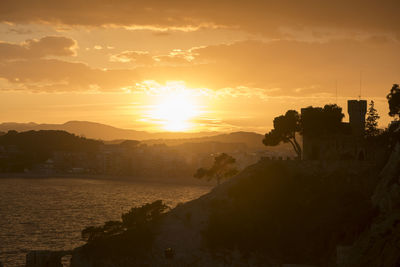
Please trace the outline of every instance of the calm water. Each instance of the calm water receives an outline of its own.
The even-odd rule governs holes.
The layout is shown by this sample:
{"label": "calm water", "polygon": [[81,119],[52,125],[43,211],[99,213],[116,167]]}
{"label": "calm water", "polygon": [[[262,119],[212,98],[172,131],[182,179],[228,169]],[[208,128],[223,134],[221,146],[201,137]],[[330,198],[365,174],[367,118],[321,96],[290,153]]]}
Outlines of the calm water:
{"label": "calm water", "polygon": [[80,240],[80,232],[85,226],[98,225],[108,220],[115,220],[120,219],[120,214],[135,206],[161,199],[171,206],[196,198],[208,192],[211,188],[207,186],[193,186],[143,182],[130,182],[78,179],[0,179],[0,260],[6,267],[13,266],[25,266],[25,254],[30,250],[49,249],[54,250],[71,249],[84,243]]}

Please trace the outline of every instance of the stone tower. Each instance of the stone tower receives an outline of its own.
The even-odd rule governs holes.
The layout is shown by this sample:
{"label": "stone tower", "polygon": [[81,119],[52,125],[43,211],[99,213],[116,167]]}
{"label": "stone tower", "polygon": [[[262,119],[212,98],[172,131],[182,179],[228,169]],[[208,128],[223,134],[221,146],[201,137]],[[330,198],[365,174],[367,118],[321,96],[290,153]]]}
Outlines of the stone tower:
{"label": "stone tower", "polygon": [[348,104],[349,122],[352,129],[353,136],[354,135],[358,136],[362,136],[364,135],[365,123],[365,117],[367,110],[367,101],[365,100],[348,100]]}

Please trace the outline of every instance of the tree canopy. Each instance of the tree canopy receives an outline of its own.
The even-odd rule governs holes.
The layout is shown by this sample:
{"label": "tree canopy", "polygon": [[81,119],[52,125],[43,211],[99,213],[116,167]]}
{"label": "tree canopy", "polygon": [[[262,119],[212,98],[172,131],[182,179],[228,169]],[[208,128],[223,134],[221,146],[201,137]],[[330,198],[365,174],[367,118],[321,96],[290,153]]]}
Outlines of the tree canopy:
{"label": "tree canopy", "polygon": [[397,116],[398,119],[400,116],[400,89],[399,84],[394,84],[391,89],[389,95],[388,93],[387,98],[389,106],[389,115],[393,117]]}
{"label": "tree canopy", "polygon": [[238,171],[235,166],[236,159],[231,156],[225,153],[223,153],[215,157],[213,165],[208,169],[203,168],[199,168],[194,175],[194,177],[200,179],[205,178],[209,181],[213,179],[216,179],[218,184],[220,184],[221,180],[224,179],[231,177],[238,173]]}
{"label": "tree canopy", "polygon": [[342,122],[344,115],[342,112],[342,108],[334,104],[326,104],[323,108],[317,107],[309,107],[302,110],[301,125],[301,132],[306,134],[310,136],[316,137],[328,134],[343,133],[347,130],[343,126]]}
{"label": "tree canopy", "polygon": [[283,115],[276,117],[273,122],[274,128],[270,132],[266,133],[262,143],[267,146],[276,146],[282,142],[291,144],[296,153],[299,158],[301,157],[302,150],[299,144],[296,139],[296,132],[300,132],[301,128],[300,120],[300,116],[298,112],[294,110],[289,110]]}

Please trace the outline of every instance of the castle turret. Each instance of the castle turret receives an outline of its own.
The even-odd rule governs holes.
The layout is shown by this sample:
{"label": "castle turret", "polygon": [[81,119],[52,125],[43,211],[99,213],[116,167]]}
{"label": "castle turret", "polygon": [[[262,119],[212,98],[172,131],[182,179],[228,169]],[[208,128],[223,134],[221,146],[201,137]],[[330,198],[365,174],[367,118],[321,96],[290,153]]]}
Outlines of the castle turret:
{"label": "castle turret", "polygon": [[353,134],[358,136],[362,136],[364,135],[365,125],[365,117],[367,110],[367,101],[365,100],[348,100],[348,104],[349,122],[352,129]]}

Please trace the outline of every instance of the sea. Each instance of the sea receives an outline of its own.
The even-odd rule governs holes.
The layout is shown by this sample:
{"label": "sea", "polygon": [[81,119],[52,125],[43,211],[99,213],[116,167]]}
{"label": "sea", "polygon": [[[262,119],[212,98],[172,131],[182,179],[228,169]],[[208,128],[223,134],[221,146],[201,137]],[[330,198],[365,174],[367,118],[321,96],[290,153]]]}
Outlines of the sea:
{"label": "sea", "polygon": [[25,266],[26,254],[31,250],[68,250],[84,244],[81,238],[81,230],[88,226],[100,225],[106,221],[120,219],[122,213],[127,212],[130,208],[161,199],[171,207],[194,199],[210,191],[212,187],[205,185],[190,185],[155,182],[141,182],[69,178],[0,178],[0,261],[6,267],[16,267]]}

